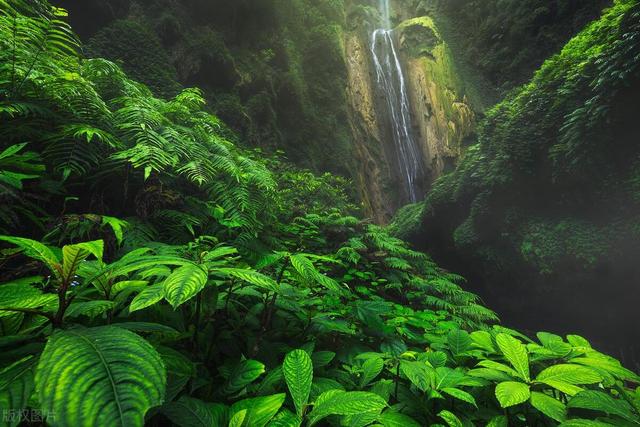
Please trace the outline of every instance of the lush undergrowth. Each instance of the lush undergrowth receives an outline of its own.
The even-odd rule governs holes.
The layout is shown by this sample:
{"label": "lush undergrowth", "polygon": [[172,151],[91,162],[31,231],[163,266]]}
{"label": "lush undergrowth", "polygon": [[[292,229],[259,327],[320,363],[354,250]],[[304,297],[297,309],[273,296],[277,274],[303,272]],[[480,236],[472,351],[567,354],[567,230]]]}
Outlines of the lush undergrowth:
{"label": "lush undergrowth", "polygon": [[538,333],[535,340],[497,324],[496,315],[462,287],[464,279],[439,268],[429,258],[378,227],[360,221],[343,179],[296,169],[282,159],[240,149],[225,139],[222,123],[206,111],[200,91],[188,88],[169,100],[158,99],[109,60],[82,58],[76,36],[64,21],[65,12],[40,1],[0,0],[0,194],[1,264],[0,281],[0,406],[3,426],[45,418],[47,424],[63,426],[134,426],[138,425],[221,426],[377,425],[388,426],[449,425],[561,425],[570,426],[639,425],[640,378],[614,359],[595,350],[583,337]]}

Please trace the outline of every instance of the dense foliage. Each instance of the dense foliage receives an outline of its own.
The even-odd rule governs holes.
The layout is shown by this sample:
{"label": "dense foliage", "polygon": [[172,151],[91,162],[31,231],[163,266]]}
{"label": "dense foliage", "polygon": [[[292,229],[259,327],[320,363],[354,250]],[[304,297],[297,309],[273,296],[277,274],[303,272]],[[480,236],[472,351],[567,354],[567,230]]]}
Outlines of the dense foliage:
{"label": "dense foliage", "polygon": [[0,407],[5,425],[15,426],[37,413],[53,426],[136,426],[140,425],[219,426],[381,425],[386,426],[448,425],[552,425],[577,426],[638,425],[640,411],[640,378],[613,358],[596,351],[583,337],[539,333],[535,341],[516,331],[496,325],[497,316],[461,286],[465,280],[438,267],[427,255],[416,251],[381,228],[358,220],[343,179],[297,169],[280,159],[241,149],[224,138],[224,125],[207,111],[200,91],[187,88],[169,100],[155,98],[145,86],[128,78],[118,65],[101,58],[84,59],[77,38],[64,20],[65,10],[50,7],[46,1],[0,0],[0,180],[2,247],[0,262]]}
{"label": "dense foliage", "polygon": [[[478,143],[468,149],[455,172],[440,179],[430,194],[421,214],[403,216],[405,234],[429,241],[435,247],[455,248],[459,264],[467,266],[466,274],[473,273],[492,278],[495,283],[488,284],[486,294],[512,313],[519,313],[535,299],[539,307],[565,316],[563,323],[572,325],[592,324],[599,334],[598,339],[612,341],[617,348],[636,348],[627,338],[638,334],[637,327],[628,321],[636,311],[637,280],[640,275],[636,261],[639,248],[638,193],[639,152],[635,122],[640,86],[640,7],[636,0],[621,0],[568,43],[559,54],[546,61],[532,80],[489,111],[479,130]],[[520,301],[504,302],[505,286],[523,296]],[[600,326],[590,320],[595,311],[607,320]],[[563,306],[567,297],[576,300],[576,310]],[[607,298],[608,305],[602,308],[602,298]],[[627,351],[631,361],[635,356]]]}
{"label": "dense foliage", "polygon": [[527,1],[515,0],[414,0],[415,7],[420,15],[426,12],[434,13],[439,18],[441,26],[448,30],[448,40],[458,48],[460,54],[473,66],[474,72],[478,73],[500,92],[506,92],[530,79],[534,71],[549,57],[557,53],[567,41],[587,24],[598,17],[603,7],[611,5],[611,0],[531,0]]}

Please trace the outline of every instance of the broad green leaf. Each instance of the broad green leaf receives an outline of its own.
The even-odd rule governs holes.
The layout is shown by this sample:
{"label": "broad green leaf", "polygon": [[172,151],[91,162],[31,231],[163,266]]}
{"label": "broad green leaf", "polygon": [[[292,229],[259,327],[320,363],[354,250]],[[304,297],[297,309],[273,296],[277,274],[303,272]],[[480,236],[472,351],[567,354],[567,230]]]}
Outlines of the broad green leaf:
{"label": "broad green leaf", "polygon": [[450,427],[464,427],[464,426],[460,419],[453,413],[447,410],[443,410],[438,413],[438,416],[444,420],[447,424]]}
{"label": "broad green leaf", "polygon": [[530,375],[528,354],[526,348],[519,340],[508,334],[501,333],[496,336],[496,341],[500,350],[508,361],[509,361],[521,378],[528,382],[531,380]]}
{"label": "broad green leaf", "polygon": [[602,412],[606,414],[618,416],[630,422],[638,422],[638,415],[633,413],[633,409],[629,403],[625,401],[616,399],[604,392],[591,390],[586,390],[579,393],[569,400],[568,405],[569,408],[576,408],[585,409]]}
{"label": "broad green leaf", "polygon": [[531,394],[531,405],[550,418],[556,421],[561,422],[565,420],[567,416],[567,409],[565,404],[552,397],[542,393],[533,391]]}
{"label": "broad green leaf", "polygon": [[349,392],[338,390],[331,390],[321,394],[316,400],[313,410],[309,415],[309,426],[312,426],[322,419],[330,415],[355,415],[368,412],[380,412],[383,408],[387,406],[386,401],[378,395],[373,393],[357,391]]}
{"label": "broad green leaf", "polygon": [[414,385],[423,392],[425,392],[432,387],[435,381],[435,371],[423,362],[413,361],[403,361],[400,362],[400,370],[410,381]]}
{"label": "broad green leaf", "polygon": [[543,383],[564,393],[570,396],[572,396],[584,390],[581,387],[568,383],[561,381],[553,380],[549,380],[543,380],[538,382]]}
{"label": "broad green leaf", "polygon": [[307,352],[303,350],[295,350],[288,353],[285,358],[283,365],[283,371],[286,382],[298,415],[302,416],[310,394],[313,376],[313,364],[311,359]]}
{"label": "broad green leaf", "polygon": [[426,359],[432,366],[436,368],[445,366],[447,361],[447,354],[441,351],[431,351],[424,354]]}
{"label": "broad green leaf", "polygon": [[162,407],[161,412],[175,424],[180,427],[207,427],[222,426],[226,425],[227,409],[224,405],[206,402],[186,396],[182,396],[176,401],[167,403]]}
{"label": "broad green leaf", "polygon": [[455,398],[460,400],[471,404],[476,407],[478,407],[474,397],[469,393],[459,389],[446,387],[441,389],[441,391]]}
{"label": "broad green leaf", "polygon": [[154,285],[153,285],[146,288],[135,297],[130,304],[129,311],[132,312],[146,308],[157,303],[163,299],[165,295],[165,288],[163,283],[159,283]]}
{"label": "broad green leaf", "polygon": [[320,274],[311,261],[304,256],[299,254],[289,256],[291,264],[294,268],[305,280],[310,281],[314,281],[316,276]]}
{"label": "broad green leaf", "polygon": [[100,300],[93,300],[95,301],[78,302],[74,302],[69,306],[65,312],[65,318],[72,318],[82,316],[86,316],[92,319],[106,312],[114,307],[114,303],[112,301]]}
{"label": "broad green leaf", "polygon": [[508,419],[506,416],[501,415],[497,416],[496,416],[490,420],[490,421],[487,425],[487,427],[508,427]]}
{"label": "broad green leaf", "polygon": [[277,282],[267,276],[253,270],[247,269],[225,268],[214,269],[213,274],[221,274],[224,276],[236,278],[256,286],[270,292],[278,292],[279,288]]}
{"label": "broad green leaf", "polygon": [[122,328],[106,326],[94,328],[60,331],[51,336],[40,358],[35,380],[38,398],[45,413],[56,415],[46,421],[53,426],[115,426],[119,427],[142,426],[147,409],[161,404],[164,397],[166,372],[162,358],[152,346],[139,336]]}
{"label": "broad green leaf", "polygon": [[615,424],[606,423],[601,421],[590,420],[584,419],[571,419],[559,424],[559,427],[611,427]]}
{"label": "broad green leaf", "polygon": [[582,357],[571,359],[571,362],[594,368],[601,369],[605,371],[619,379],[640,383],[640,376],[629,370],[623,367],[619,361],[611,357],[602,355],[591,355],[588,357]]}
{"label": "broad green leaf", "polygon": [[362,376],[360,379],[360,387],[365,387],[379,375],[382,371],[384,367],[384,363],[383,359],[378,357],[366,359],[363,364],[362,369],[363,369]]}
{"label": "broad green leaf", "polygon": [[233,369],[223,389],[223,393],[228,394],[233,394],[241,390],[262,375],[265,371],[265,367],[262,363],[255,360],[243,360]]}
{"label": "broad green leaf", "polygon": [[45,311],[50,311],[57,308],[58,298],[56,294],[46,294],[39,290],[29,284],[17,282],[0,285],[0,318],[11,316],[15,312],[10,309],[45,309]]}
{"label": "broad green leaf", "polygon": [[557,364],[549,367],[540,372],[536,378],[536,381],[560,381],[566,383],[577,385],[586,384],[594,384],[602,381],[603,378],[594,370],[580,365],[566,364]]}
{"label": "broad green leaf", "polygon": [[382,426],[387,427],[420,427],[419,423],[410,417],[404,414],[391,410],[385,410],[378,418],[377,420]]}
{"label": "broad green leaf", "polygon": [[530,398],[530,389],[528,385],[520,382],[507,381],[498,384],[495,390],[495,394],[502,408],[505,408],[517,405],[526,401]]}
{"label": "broad green leaf", "polygon": [[170,276],[164,281],[164,285],[165,299],[175,308],[197,295],[203,289],[206,284],[208,279],[208,272],[200,266],[195,264],[189,264],[178,268],[172,272]]}
{"label": "broad green leaf", "polygon": [[574,348],[578,348],[591,349],[591,345],[588,340],[578,335],[567,335],[567,340]]}
{"label": "broad green leaf", "polygon": [[247,409],[241,409],[243,410],[239,410],[232,415],[229,422],[229,427],[242,427],[248,411]]}
{"label": "broad green leaf", "polygon": [[67,283],[71,282],[79,267],[81,262],[92,255],[98,260],[102,260],[104,247],[104,243],[101,239],[96,241],[87,242],[71,245],[67,245],[62,248],[63,259],[62,266],[62,280]]}
{"label": "broad green leaf", "polygon": [[329,351],[317,351],[319,352],[314,352],[311,356],[313,363],[314,368],[320,368],[325,366],[329,364],[335,357],[336,353]]}
{"label": "broad green leaf", "polygon": [[468,350],[471,346],[472,342],[471,338],[467,332],[462,330],[457,329],[449,332],[447,339],[448,344],[450,349],[454,355],[458,355],[463,353]]}
{"label": "broad green leaf", "polygon": [[298,427],[303,423],[299,416],[285,409],[277,414],[271,421],[268,425],[268,427]]}
{"label": "broad green leaf", "polygon": [[495,352],[496,350],[493,340],[492,336],[489,332],[485,331],[473,331],[470,335],[473,345],[484,350],[491,352]]}
{"label": "broad green leaf", "polygon": [[5,241],[19,247],[23,250],[25,255],[42,262],[48,267],[50,271],[57,275],[61,273],[58,259],[52,250],[40,242],[24,238],[8,236],[0,236],[0,241]]}
{"label": "broad green leaf", "polygon": [[247,412],[244,418],[244,425],[254,427],[263,427],[274,417],[281,407],[284,402],[286,395],[283,393],[269,396],[246,399],[233,404],[230,410],[232,417],[239,412],[246,410]]}
{"label": "broad green leaf", "polygon": [[113,217],[103,215],[101,218],[101,222],[103,226],[105,225],[109,226],[112,230],[117,241],[118,245],[121,245],[123,240],[123,230],[127,228],[129,225],[126,221]]}
{"label": "broad green leaf", "polygon": [[512,368],[504,364],[490,360],[483,360],[478,363],[478,366],[502,372],[509,375],[514,378],[518,378],[519,374]]}
{"label": "broad green leaf", "polygon": [[[6,415],[13,411],[20,413],[24,408],[28,406],[28,400],[34,388],[34,372],[37,359],[31,355],[14,363],[0,371],[0,413]],[[0,421],[1,426],[7,425],[13,427],[17,426],[20,420],[18,418],[14,421],[6,419]]]}

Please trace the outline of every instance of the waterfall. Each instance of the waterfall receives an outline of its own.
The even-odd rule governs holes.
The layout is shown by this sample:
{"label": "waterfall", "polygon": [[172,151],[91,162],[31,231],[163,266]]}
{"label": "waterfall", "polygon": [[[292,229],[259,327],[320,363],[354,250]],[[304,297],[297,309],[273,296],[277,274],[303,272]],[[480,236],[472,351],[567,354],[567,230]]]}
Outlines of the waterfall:
{"label": "waterfall", "polygon": [[423,173],[423,167],[421,153],[413,135],[411,123],[410,106],[406,86],[405,78],[397,52],[394,34],[390,23],[389,0],[380,0],[380,10],[384,28],[380,28],[373,31],[371,45],[371,51],[376,74],[376,81],[379,90],[386,102],[384,106],[389,119],[396,157],[407,195],[410,202],[415,204],[419,199],[418,190]]}

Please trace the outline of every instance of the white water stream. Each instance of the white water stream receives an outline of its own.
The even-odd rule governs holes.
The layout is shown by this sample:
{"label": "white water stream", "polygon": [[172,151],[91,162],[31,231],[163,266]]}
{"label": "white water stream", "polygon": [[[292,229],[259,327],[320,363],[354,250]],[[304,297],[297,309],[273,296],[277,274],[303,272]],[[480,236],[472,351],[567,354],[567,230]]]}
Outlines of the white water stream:
{"label": "white water stream", "polygon": [[420,150],[413,135],[411,123],[410,105],[406,87],[405,77],[397,51],[394,33],[391,28],[389,0],[380,0],[380,10],[383,20],[383,27],[373,31],[371,41],[371,51],[375,69],[378,87],[386,102],[385,108],[388,113],[395,152],[409,202],[414,203],[419,200],[418,190],[419,186],[419,181],[423,175],[423,168]]}

